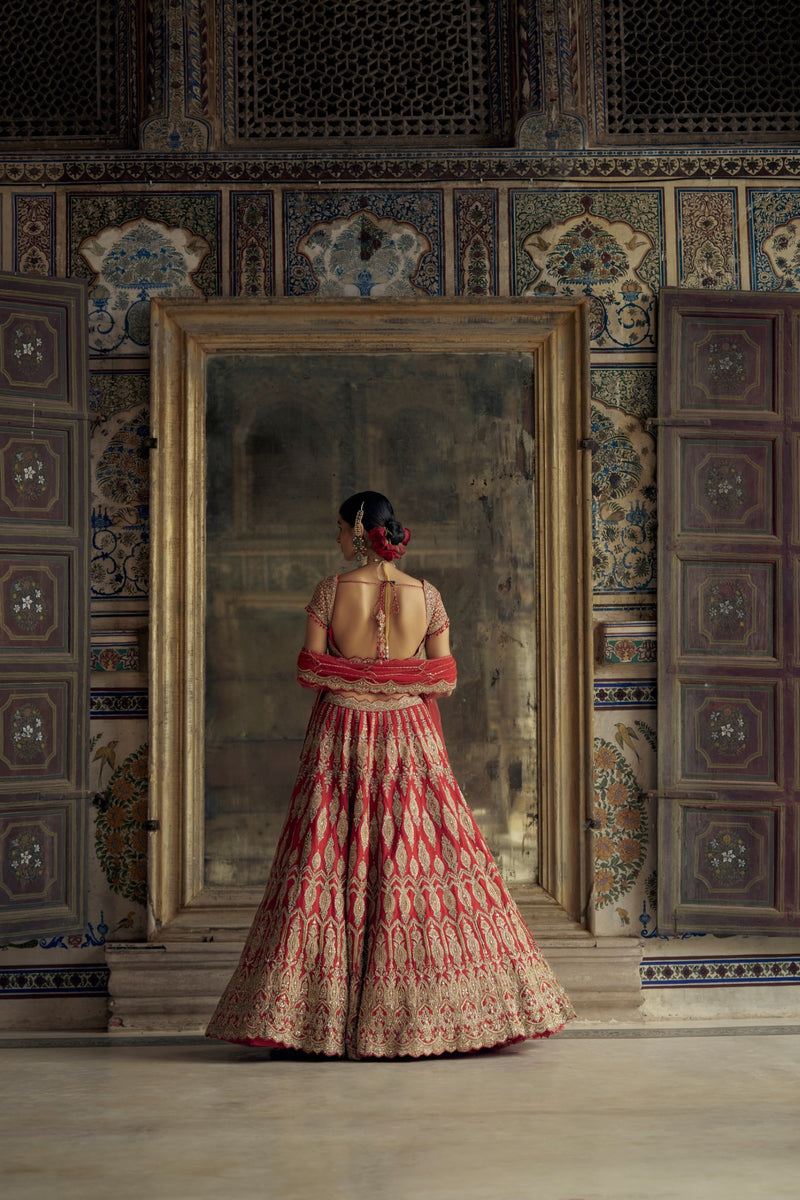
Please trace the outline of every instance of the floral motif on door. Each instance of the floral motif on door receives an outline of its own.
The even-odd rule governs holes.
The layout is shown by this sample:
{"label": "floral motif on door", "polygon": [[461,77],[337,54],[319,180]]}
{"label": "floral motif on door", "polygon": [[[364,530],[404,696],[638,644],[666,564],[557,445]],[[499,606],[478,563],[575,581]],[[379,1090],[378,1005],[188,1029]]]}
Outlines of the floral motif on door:
{"label": "floral motif on door", "polygon": [[10,787],[10,780],[63,780],[70,765],[69,753],[63,742],[63,734],[74,692],[70,681],[65,680],[36,687],[26,682],[3,687],[0,693],[0,782]]}
{"label": "floral motif on door", "polygon": [[735,392],[746,380],[745,363],[745,351],[741,339],[733,336],[712,340],[706,347],[706,369],[708,374],[718,387],[730,389]]}
{"label": "floral motif on door", "polygon": [[67,514],[66,493],[69,481],[69,472],[66,460],[69,452],[69,437],[65,432],[53,430],[42,436],[21,435],[17,424],[0,427],[0,519],[7,520],[19,517],[32,522],[52,524],[62,524]]}
{"label": "floral motif on door", "polygon": [[748,846],[736,830],[728,828],[717,833],[706,842],[706,865],[718,885],[727,886],[743,883],[750,870],[750,854]]}
{"label": "floral motif on door", "polygon": [[685,558],[680,566],[681,622],[681,654],[693,660],[697,656],[719,655],[750,659],[772,659],[780,636],[776,628],[775,587],[775,564],[768,562],[744,563],[698,558]]}
{"label": "floral motif on door", "polygon": [[774,502],[775,483],[773,465],[773,442],[769,439],[759,440],[742,438],[736,441],[709,436],[691,437],[682,438],[680,448],[682,483],[682,532],[717,533],[722,529],[750,534],[773,533],[775,507]]}
{"label": "floral motif on door", "polygon": [[27,500],[34,500],[41,496],[46,490],[48,485],[47,470],[37,447],[26,446],[16,451],[13,458],[12,482],[19,498]]}
{"label": "floral motif on door", "polygon": [[693,769],[684,771],[687,777],[718,776],[733,773],[734,778],[745,774],[756,778],[774,771],[773,748],[771,740],[774,698],[768,689],[753,689],[752,695],[740,696],[721,695],[702,697],[703,688],[696,686],[691,689],[694,713],[692,745],[687,747]]}
{"label": "floral motif on door", "polygon": [[748,724],[740,706],[727,704],[717,707],[711,706],[708,712],[708,733],[710,741],[719,754],[727,758],[741,758],[747,753],[749,740]]}
{"label": "floral motif on door", "polygon": [[681,778],[688,781],[697,779],[766,782],[776,780],[776,741],[775,716],[776,698],[774,688],[754,681],[741,686],[719,686],[713,689],[698,681],[684,684],[681,690]]}
{"label": "floral motif on door", "polygon": [[67,851],[63,813],[53,809],[61,806],[50,806],[44,811],[26,815],[18,811],[0,812],[0,899],[5,904],[23,899],[38,902],[55,899],[58,895],[62,861]]}
{"label": "floral motif on door", "polygon": [[32,576],[24,576],[14,580],[11,586],[11,604],[10,621],[25,633],[33,632],[43,625],[49,614],[43,591]]}
{"label": "floral motif on door", "polygon": [[41,836],[31,829],[26,829],[10,839],[8,857],[9,867],[16,879],[22,884],[29,884],[41,877],[44,873],[44,854]]}
{"label": "floral motif on door", "polygon": [[12,710],[10,726],[12,753],[17,760],[27,763],[42,760],[45,753],[45,740],[44,719],[40,703],[28,701],[20,704]]}
{"label": "floral motif on door", "polygon": [[707,470],[704,481],[704,493],[709,505],[713,510],[723,513],[727,516],[737,514],[742,507],[745,500],[745,487],[743,477],[736,462],[729,459],[717,459]]}
{"label": "floral motif on door", "polygon": [[741,582],[734,579],[716,579],[711,581],[706,588],[702,612],[703,626],[716,641],[730,641],[741,639],[744,630],[752,624],[752,594]]}
{"label": "floral motif on door", "polygon": [[682,406],[690,410],[714,410],[731,409],[752,413],[773,411],[775,402],[774,376],[771,368],[776,336],[773,320],[767,319],[752,320],[737,328],[730,322],[718,318],[710,322],[699,319],[688,322],[681,372]]}
{"label": "floral motif on door", "polygon": [[19,374],[24,376],[36,374],[44,360],[44,340],[40,328],[29,319],[14,323],[11,342],[12,354],[17,364]]}
{"label": "floral motif on door", "polygon": [[752,906],[772,906],[775,900],[777,849],[786,832],[780,808],[750,809],[744,806],[718,811],[696,807],[690,799],[682,809],[682,829],[684,868],[681,891],[685,902],[720,904],[731,903]]}
{"label": "floral motif on door", "polygon": [[55,382],[59,374],[58,331],[47,316],[33,316],[6,310],[8,314],[0,323],[0,371],[10,389],[17,388],[27,392],[33,389],[39,394]]}
{"label": "floral motif on door", "polygon": [[70,643],[70,623],[67,615],[70,574],[74,569],[74,560],[68,555],[38,553],[34,551],[0,555],[0,653],[37,650],[67,651]]}

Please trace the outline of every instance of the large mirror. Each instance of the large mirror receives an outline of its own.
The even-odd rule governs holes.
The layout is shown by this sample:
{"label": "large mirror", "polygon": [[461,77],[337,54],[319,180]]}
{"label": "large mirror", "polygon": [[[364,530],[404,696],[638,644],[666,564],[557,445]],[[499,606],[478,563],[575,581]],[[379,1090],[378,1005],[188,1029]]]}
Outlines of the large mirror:
{"label": "large mirror", "polygon": [[369,487],[386,493],[413,534],[404,567],[438,586],[448,609],[459,672],[459,689],[442,707],[446,739],[455,774],[511,888],[543,887],[573,916],[580,911],[583,866],[581,834],[588,748],[588,605],[585,435],[587,417],[584,306],[571,301],[419,302],[216,302],[206,305],[172,300],[154,308],[154,519],[152,656],[152,814],[160,821],[151,852],[152,934],[233,938],[243,932],[264,885],[286,810],[312,697],[293,683],[307,602],[318,578],[345,568],[335,543],[337,506],[349,493]]}

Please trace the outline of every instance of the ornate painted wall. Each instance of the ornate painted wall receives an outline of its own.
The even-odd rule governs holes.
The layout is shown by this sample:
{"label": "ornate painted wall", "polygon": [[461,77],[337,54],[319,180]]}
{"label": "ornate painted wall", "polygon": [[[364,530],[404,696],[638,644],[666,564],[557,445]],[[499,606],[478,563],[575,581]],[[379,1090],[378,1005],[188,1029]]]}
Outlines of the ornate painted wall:
{"label": "ornate painted wall", "polygon": [[[152,114],[141,130],[142,149],[109,153],[0,153],[0,267],[33,275],[79,276],[89,281],[92,478],[92,785],[103,797],[91,813],[89,923],[75,935],[26,939],[0,948],[0,1025],[101,1027],[105,1019],[104,941],[143,938],[147,840],[147,697],[144,640],[148,616],[148,305],[153,296],[350,296],[523,295],[577,295],[590,297],[593,437],[594,610],[596,623],[594,888],[591,902],[598,933],[643,937],[648,943],[645,986],[665,990],[679,982],[760,983],[777,970],[787,982],[800,975],[800,959],[721,943],[672,945],[659,937],[655,907],[654,788],[656,752],[655,626],[657,489],[654,440],[646,421],[656,412],[657,296],[664,285],[712,289],[800,290],[800,150],[724,146],[586,151],[567,83],[572,61],[562,35],[569,5],[545,4],[531,7],[522,102],[528,111],[513,147],[484,149],[234,150],[208,153],[201,84],[193,70],[177,73],[172,50],[166,77],[181,80],[182,103]],[[560,107],[544,109],[548,78],[556,81]],[[192,65],[190,26],[178,55]]]}

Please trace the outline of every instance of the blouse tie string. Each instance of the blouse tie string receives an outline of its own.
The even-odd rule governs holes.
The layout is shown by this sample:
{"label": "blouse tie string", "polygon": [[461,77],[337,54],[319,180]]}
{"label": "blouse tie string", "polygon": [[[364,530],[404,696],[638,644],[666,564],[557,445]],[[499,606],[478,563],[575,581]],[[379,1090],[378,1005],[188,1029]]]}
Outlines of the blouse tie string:
{"label": "blouse tie string", "polygon": [[388,660],[391,617],[399,615],[399,602],[395,581],[385,575],[386,568],[384,563],[384,576],[380,582],[378,599],[374,611],[374,616],[378,625],[378,659]]}

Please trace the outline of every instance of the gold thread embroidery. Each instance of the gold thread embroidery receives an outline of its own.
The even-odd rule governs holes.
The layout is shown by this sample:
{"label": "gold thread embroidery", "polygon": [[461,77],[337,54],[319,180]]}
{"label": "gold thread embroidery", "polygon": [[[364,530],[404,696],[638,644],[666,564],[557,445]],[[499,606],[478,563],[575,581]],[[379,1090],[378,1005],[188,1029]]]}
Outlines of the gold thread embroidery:
{"label": "gold thread embroidery", "polygon": [[574,1013],[507,893],[457,785],[424,704],[374,711],[322,702],[312,716],[301,757],[297,782],[270,880],[237,968],[209,1025],[208,1035],[234,1041],[262,1040],[321,1054],[360,1057],[417,1056],[475,1049],[514,1039],[554,1034]]}

